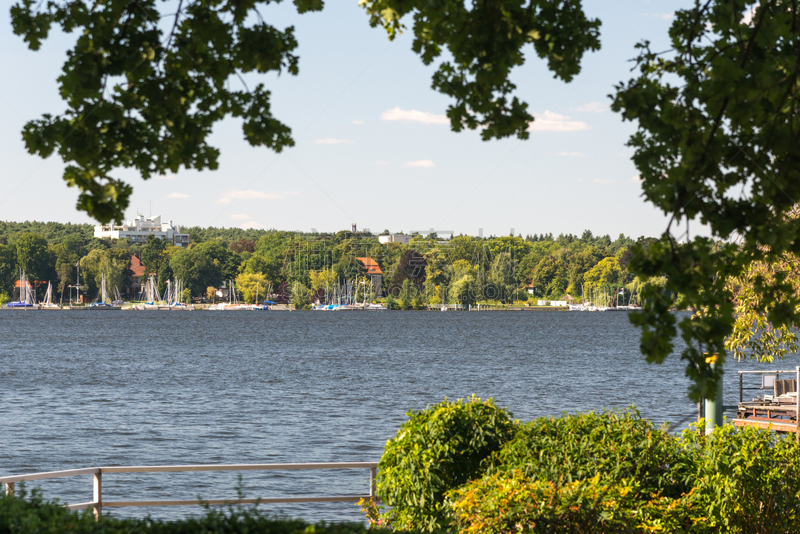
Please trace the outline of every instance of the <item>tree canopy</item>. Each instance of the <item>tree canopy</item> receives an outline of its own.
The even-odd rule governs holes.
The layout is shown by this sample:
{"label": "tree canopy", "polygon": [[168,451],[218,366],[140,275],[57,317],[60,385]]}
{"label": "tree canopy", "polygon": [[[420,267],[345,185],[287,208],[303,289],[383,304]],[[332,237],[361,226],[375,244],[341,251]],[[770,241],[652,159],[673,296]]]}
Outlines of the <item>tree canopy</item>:
{"label": "tree canopy", "polygon": [[[743,274],[755,262],[776,262],[783,254],[800,252],[800,219],[788,216],[800,198],[800,126],[797,97],[800,74],[800,37],[797,2],[775,1],[709,0],[676,12],[670,31],[672,49],[666,53],[651,50],[648,41],[638,45],[638,77],[618,86],[612,108],[639,125],[628,144],[635,149],[633,160],[641,174],[644,197],[671,217],[670,224],[659,242],[645,250],[639,248],[630,261],[634,271],[644,276],[667,276],[668,296],[654,285],[648,286],[649,306],[635,321],[643,327],[642,348],[650,361],[660,362],[672,351],[677,319],[666,310],[674,306],[696,308],[699,313],[680,321],[688,376],[696,383],[689,391],[693,399],[713,397],[722,366],[710,366],[707,354],[717,354],[719,364],[725,360],[726,338],[732,334],[735,320],[732,294],[728,281]],[[800,298],[782,271],[772,277],[756,276],[754,289],[757,296],[755,309],[776,325],[794,324],[800,319]],[[680,244],[673,234],[673,225],[697,219],[711,230],[712,238],[695,237]]]}

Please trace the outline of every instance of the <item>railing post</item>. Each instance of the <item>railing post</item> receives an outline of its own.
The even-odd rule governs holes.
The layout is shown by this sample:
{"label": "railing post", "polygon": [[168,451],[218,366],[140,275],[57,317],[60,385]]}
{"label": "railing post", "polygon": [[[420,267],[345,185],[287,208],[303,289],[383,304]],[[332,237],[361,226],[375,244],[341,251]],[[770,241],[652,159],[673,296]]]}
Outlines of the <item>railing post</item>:
{"label": "railing post", "polygon": [[376,498],[376,486],[377,468],[373,467],[370,470],[370,500],[374,502]]}
{"label": "railing post", "polygon": [[800,441],[800,394],[796,393],[800,390],[800,366],[796,366],[796,379],[795,383],[796,401],[796,412],[795,416],[796,430],[796,440]]}
{"label": "railing post", "polygon": [[96,519],[99,519],[102,513],[102,472],[99,471],[93,475],[93,502],[95,503],[93,509],[94,515]]}
{"label": "railing post", "polygon": [[5,484],[6,486],[6,494],[10,496],[14,496],[15,487],[15,483],[13,482],[9,482]]}
{"label": "railing post", "polygon": [[743,401],[743,375],[740,371],[739,376],[739,403],[741,404]]}

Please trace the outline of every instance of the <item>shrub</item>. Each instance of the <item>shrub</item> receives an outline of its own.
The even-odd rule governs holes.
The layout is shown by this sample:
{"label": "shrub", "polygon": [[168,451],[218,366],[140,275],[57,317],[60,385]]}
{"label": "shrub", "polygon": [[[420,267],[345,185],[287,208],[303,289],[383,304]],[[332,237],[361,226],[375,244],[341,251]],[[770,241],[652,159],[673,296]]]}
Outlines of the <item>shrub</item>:
{"label": "shrub", "polygon": [[492,472],[520,471],[533,480],[570,482],[592,478],[598,474],[605,483],[630,478],[637,480],[642,491],[663,494],[669,497],[678,497],[690,489],[687,482],[691,468],[691,458],[679,439],[641,417],[637,410],[632,409],[597,413],[591,412],[556,418],[541,418],[520,427],[516,437],[499,452]]}
{"label": "shrub", "polygon": [[780,436],[767,431],[750,428],[737,429],[730,424],[715,429],[712,435],[704,437],[697,431],[687,431],[682,434],[685,445],[695,453],[693,477],[694,490],[688,498],[701,510],[704,521],[715,531],[738,533],[784,533],[797,532],[800,521],[800,448],[792,435]]}
{"label": "shrub", "polygon": [[511,472],[497,473],[469,483],[453,492],[454,501],[452,505],[459,532],[465,534],[499,534],[523,532],[533,533],[598,534],[645,532],[693,532],[689,505],[685,501],[656,496],[639,502],[636,497],[642,493],[637,480],[624,479],[612,484],[604,484],[599,474],[594,477],[565,483],[530,479],[520,469]]}
{"label": "shrub", "polygon": [[517,426],[508,410],[496,407],[491,399],[484,401],[474,396],[466,400],[460,399],[455,402],[444,401],[420,411],[408,412],[409,419],[400,428],[396,436],[388,441],[380,461],[376,492],[383,503],[392,507],[380,518],[384,523],[398,529],[406,530],[414,528],[429,532],[450,527],[451,521],[448,508],[444,502],[445,493],[481,476],[487,466],[487,459],[513,437]]}

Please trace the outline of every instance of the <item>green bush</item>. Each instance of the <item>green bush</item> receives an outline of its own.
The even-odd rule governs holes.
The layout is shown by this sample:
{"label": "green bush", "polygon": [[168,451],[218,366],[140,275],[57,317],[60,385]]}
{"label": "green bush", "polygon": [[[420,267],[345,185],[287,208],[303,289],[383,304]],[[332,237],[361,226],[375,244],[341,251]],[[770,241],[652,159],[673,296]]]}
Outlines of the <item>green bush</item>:
{"label": "green bush", "polygon": [[512,423],[508,413],[475,398],[455,403],[445,402],[411,414],[396,436],[388,442],[379,466],[378,495],[391,509],[383,512],[373,504],[365,507],[373,524],[426,531],[447,529],[469,534],[485,533],[550,532],[583,534],[664,533],[789,534],[800,530],[800,447],[793,437],[751,428],[739,429],[727,424],[706,437],[694,428],[675,436],[643,419],[635,409],[571,415],[558,418],[542,418],[523,426]]}
{"label": "green bush", "polygon": [[800,448],[793,435],[780,436],[767,431],[750,428],[737,429],[730,424],[718,428],[708,437],[701,436],[699,432],[684,432],[683,437],[684,446],[695,453],[691,495],[686,496],[700,511],[700,515],[712,531],[736,533],[791,533],[800,531]]}
{"label": "green bush", "polygon": [[493,534],[526,532],[530,533],[599,534],[645,532],[662,532],[675,533],[694,532],[690,503],[656,495],[644,500],[636,499],[642,492],[639,482],[633,479],[623,479],[612,484],[604,483],[599,474],[591,478],[567,482],[557,482],[531,479],[520,470],[498,473],[467,484],[453,493],[455,499],[452,505],[459,532],[466,534]]}
{"label": "green bush", "polygon": [[643,492],[660,492],[669,497],[678,497],[690,489],[687,482],[691,468],[691,458],[679,439],[645,419],[634,409],[597,413],[591,412],[555,418],[541,418],[520,427],[516,437],[499,452],[491,472],[520,470],[528,477],[536,480],[569,482],[591,478],[599,474],[605,483],[629,478],[637,480]]}
{"label": "green bush", "polygon": [[[0,534],[61,534],[65,533],[88,534],[237,534],[364,534],[368,531],[365,525],[354,523],[327,524],[323,523],[311,524],[301,520],[281,518],[262,514],[256,506],[247,508],[234,506],[225,509],[207,509],[204,515],[176,521],[161,521],[150,519],[114,518],[103,515],[97,522],[91,511],[71,512],[56,502],[46,502],[35,489],[29,496],[23,489],[18,492],[19,496],[0,495]],[[370,530],[370,533],[380,532],[389,533],[385,530]]]}
{"label": "green bush", "polygon": [[409,419],[400,428],[396,436],[388,441],[380,461],[377,485],[377,493],[382,502],[390,507],[381,518],[384,524],[401,530],[416,529],[430,532],[451,527],[450,511],[443,499],[447,492],[481,476],[488,465],[487,460],[515,435],[517,425],[507,410],[496,407],[491,399],[484,401],[474,396],[466,400],[460,399],[455,402],[444,401],[420,411],[408,412]]}

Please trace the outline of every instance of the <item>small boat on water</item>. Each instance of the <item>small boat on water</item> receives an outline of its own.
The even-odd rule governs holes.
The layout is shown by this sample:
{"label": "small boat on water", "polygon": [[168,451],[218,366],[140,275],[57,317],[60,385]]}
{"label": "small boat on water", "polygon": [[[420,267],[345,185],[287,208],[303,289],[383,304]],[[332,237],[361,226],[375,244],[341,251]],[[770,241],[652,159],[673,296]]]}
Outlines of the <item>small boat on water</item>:
{"label": "small boat on water", "polygon": [[60,306],[52,302],[52,286],[51,282],[48,282],[48,286],[45,297],[44,301],[39,305],[40,308],[45,309],[59,309]]}
{"label": "small boat on water", "polygon": [[95,302],[91,303],[88,309],[91,310],[121,310],[121,306],[114,306],[108,302],[110,299],[106,287],[106,278],[105,273],[103,273],[101,283],[101,291],[100,300]]}
{"label": "small boat on water", "polygon": [[10,308],[22,309],[35,307],[35,297],[31,285],[28,281],[24,270],[20,270],[18,283],[19,289],[19,295],[17,301],[7,303],[6,306]]}

